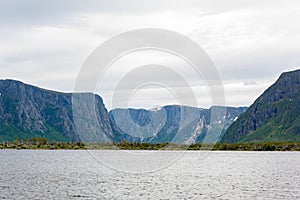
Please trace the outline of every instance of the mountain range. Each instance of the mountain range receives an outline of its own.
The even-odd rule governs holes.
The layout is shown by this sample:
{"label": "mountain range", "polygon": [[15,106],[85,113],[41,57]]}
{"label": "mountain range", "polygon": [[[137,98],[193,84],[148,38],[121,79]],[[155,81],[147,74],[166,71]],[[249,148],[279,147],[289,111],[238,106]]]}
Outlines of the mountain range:
{"label": "mountain range", "polygon": [[136,142],[159,143],[170,142],[174,143],[187,144],[202,142],[217,142],[219,139],[233,121],[237,119],[239,115],[247,109],[246,107],[240,107],[236,108],[232,107],[212,106],[211,108],[207,109],[175,105],[170,105],[150,110],[140,109],[114,109],[109,112],[109,116],[118,126],[122,131],[134,137],[140,139]]}
{"label": "mountain range", "polygon": [[192,143],[204,141],[204,139],[209,142],[216,141],[225,131],[232,122],[237,119],[239,115],[245,111],[246,107],[235,108],[231,107],[214,106],[209,109],[204,109],[186,106],[173,105],[165,106],[159,109],[154,110],[136,109],[115,109],[108,112],[101,97],[95,94],[89,93],[64,93],[47,90],[13,80],[0,80],[0,141],[12,141],[16,139],[22,140],[37,137],[44,137],[52,141],[69,141],[74,142],[78,141],[91,142],[118,142],[125,140],[132,142],[141,142],[160,143],[164,142],[185,143]]}
{"label": "mountain range", "polygon": [[24,140],[36,137],[44,137],[51,141],[67,141],[74,142],[78,141],[89,142],[120,142],[124,140],[131,142],[164,143],[166,142],[188,144],[203,142],[209,143],[219,141],[223,143],[262,142],[276,142],[285,141],[300,142],[300,70],[282,73],[277,81],[260,96],[255,101],[250,107],[237,107],[213,106],[208,109],[177,105],[171,105],[150,109],[116,108],[108,112],[100,96],[92,93],[63,93],[44,89],[14,80],[0,80],[0,141],[12,141],[16,139]]}

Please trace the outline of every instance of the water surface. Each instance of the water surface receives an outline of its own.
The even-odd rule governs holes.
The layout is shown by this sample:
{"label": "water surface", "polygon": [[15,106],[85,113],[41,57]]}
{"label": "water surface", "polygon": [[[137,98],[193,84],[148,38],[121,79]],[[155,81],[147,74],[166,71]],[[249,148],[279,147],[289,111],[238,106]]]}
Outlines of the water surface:
{"label": "water surface", "polygon": [[[113,169],[119,164],[119,169],[125,169],[129,162],[139,162],[138,166],[148,168],[149,156],[143,161],[135,161],[135,156],[129,156],[127,161],[119,151],[83,151],[57,150],[53,151],[43,150],[0,150],[0,199],[300,199],[300,152],[213,152],[191,151],[182,152],[182,156],[173,162],[169,166],[146,173],[141,168],[140,172],[132,173]],[[162,151],[158,154],[152,154],[162,159],[173,156],[179,152]],[[105,166],[98,161],[102,158],[110,158],[115,165]],[[126,151],[130,154],[145,153],[145,151]]]}

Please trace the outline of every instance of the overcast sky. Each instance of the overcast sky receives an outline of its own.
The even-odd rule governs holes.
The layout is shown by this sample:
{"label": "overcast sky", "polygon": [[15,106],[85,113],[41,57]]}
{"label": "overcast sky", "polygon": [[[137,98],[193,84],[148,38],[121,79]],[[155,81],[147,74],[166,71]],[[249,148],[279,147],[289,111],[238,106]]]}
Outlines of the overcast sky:
{"label": "overcast sky", "polygon": [[[67,92],[73,91],[76,78],[83,63],[91,52],[103,42],[115,35],[138,28],[162,28],[172,30],[185,35],[198,43],[207,53],[214,62],[223,80],[226,98],[226,105],[235,106],[249,105],[284,72],[300,68],[300,1],[294,0],[270,1],[254,0],[250,1],[240,0],[185,0],[134,0],[130,1],[122,0],[88,0],[84,1],[74,0],[0,0],[0,79],[15,79],[44,88]],[[120,74],[128,72],[137,66],[149,64],[163,64],[171,67],[185,69],[190,67],[179,59],[161,52],[146,51],[134,53],[118,60],[100,84],[96,92],[102,96],[109,110],[112,106],[111,99],[114,86],[120,79]],[[148,85],[133,92],[128,106],[150,108],[159,105],[176,104],[176,97],[166,88],[162,88],[158,85]],[[203,85],[203,80],[199,80],[187,73],[186,78],[193,88],[197,95],[199,107],[209,107],[211,103],[207,89]]]}

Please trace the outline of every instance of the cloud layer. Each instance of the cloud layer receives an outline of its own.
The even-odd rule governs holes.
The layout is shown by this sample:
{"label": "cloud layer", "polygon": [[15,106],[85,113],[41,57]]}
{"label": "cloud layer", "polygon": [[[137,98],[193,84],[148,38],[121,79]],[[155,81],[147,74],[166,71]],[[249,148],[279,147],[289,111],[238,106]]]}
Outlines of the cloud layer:
{"label": "cloud layer", "polygon": [[[295,69],[300,66],[300,21],[300,2],[295,0],[281,1],[246,1],[242,0],[184,1],[177,0],[173,1],[159,0],[152,1],[144,0],[123,1],[119,0],[103,1],[88,0],[84,2],[77,0],[71,1],[63,0],[57,1],[47,0],[43,1],[35,0],[2,0],[0,6],[0,79],[12,78],[43,87],[63,91],[72,91],[79,71],[82,64],[91,52],[104,41],[117,34],[134,29],[149,27],[169,29],[186,35],[203,47],[215,63],[223,80],[226,94],[226,104],[234,106],[251,104],[257,97],[261,93],[277,79],[281,72]],[[162,63],[170,67],[181,68],[182,73],[190,67],[176,58],[160,53],[141,52],[136,55],[129,55],[115,63],[111,72],[96,92],[102,96],[109,108],[114,84],[120,79],[120,75],[139,65],[154,64]],[[162,88],[152,87],[140,89],[128,104],[132,107],[148,107],[176,103],[173,97]],[[201,80],[187,73],[186,77],[199,97],[198,104],[204,107],[209,107],[211,103],[207,89]]]}

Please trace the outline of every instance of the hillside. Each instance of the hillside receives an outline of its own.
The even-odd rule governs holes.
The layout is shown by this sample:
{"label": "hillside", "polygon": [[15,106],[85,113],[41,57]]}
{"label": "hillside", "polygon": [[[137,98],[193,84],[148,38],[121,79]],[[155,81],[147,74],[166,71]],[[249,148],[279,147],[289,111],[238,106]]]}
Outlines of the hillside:
{"label": "hillside", "polygon": [[229,127],[221,141],[225,143],[250,142],[278,142],[283,141],[300,142],[300,70],[295,71],[287,72],[283,73],[275,83],[270,87],[250,106],[248,110],[244,113]]}

